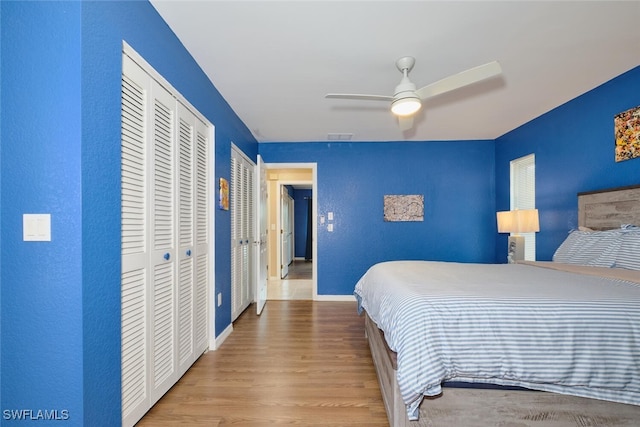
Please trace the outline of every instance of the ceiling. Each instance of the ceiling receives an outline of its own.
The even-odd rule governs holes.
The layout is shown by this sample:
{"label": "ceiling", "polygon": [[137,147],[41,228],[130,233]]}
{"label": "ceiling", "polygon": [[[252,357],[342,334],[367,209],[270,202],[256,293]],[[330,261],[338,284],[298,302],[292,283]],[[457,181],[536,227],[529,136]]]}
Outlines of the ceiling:
{"label": "ceiling", "polygon": [[[640,64],[640,1],[304,1],[203,1],[151,0],[152,4],[192,55],[222,95],[259,142],[299,142],[349,138],[353,141],[446,140],[494,139],[544,113]],[[412,130],[401,132],[387,102],[324,99],[329,92],[391,95],[402,76],[394,62],[402,56],[415,56],[416,64],[409,76],[418,88],[478,65],[497,60],[502,66],[502,75],[427,100],[416,117]]]}

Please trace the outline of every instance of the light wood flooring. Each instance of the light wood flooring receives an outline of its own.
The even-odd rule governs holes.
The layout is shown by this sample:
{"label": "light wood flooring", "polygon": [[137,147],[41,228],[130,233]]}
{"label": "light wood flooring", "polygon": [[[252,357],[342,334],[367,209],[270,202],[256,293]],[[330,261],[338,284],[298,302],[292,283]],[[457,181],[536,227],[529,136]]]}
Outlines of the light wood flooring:
{"label": "light wood flooring", "polygon": [[267,300],[309,300],[313,299],[312,262],[301,260],[295,260],[290,264],[288,275],[283,279],[269,279],[267,285]]}
{"label": "light wood flooring", "polygon": [[368,345],[364,333],[364,320],[357,314],[355,302],[269,301],[260,317],[255,314],[255,306],[251,305],[234,323],[234,330],[218,350],[205,353],[170,391],[158,402],[138,424],[139,427],[156,426],[213,426],[230,425],[259,427],[269,425],[324,426],[350,426],[387,427],[388,423]]}
{"label": "light wood flooring", "polygon": [[308,280],[312,279],[312,269],[313,263],[312,261],[300,260],[296,259],[289,265],[288,269],[288,273],[285,279],[292,280]]}

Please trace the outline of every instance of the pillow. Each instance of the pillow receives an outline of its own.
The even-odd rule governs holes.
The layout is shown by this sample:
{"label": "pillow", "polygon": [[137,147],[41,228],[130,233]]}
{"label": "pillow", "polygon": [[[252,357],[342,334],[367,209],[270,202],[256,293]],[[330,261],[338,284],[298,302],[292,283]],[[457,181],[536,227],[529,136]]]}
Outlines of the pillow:
{"label": "pillow", "polygon": [[562,263],[604,267],[613,267],[616,262],[616,257],[619,251],[621,244],[621,238],[623,231],[619,229],[614,230],[598,231],[584,231],[576,230],[572,231],[562,244],[558,248],[553,256],[553,261]]}
{"label": "pillow", "polygon": [[621,245],[617,254],[615,262],[615,267],[636,270],[640,270],[640,229],[636,227],[631,228],[626,228],[622,234]]}

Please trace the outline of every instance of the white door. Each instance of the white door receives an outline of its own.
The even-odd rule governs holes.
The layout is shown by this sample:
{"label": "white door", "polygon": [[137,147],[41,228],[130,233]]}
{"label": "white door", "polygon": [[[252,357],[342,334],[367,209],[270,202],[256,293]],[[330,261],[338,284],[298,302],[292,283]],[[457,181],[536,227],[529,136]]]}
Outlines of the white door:
{"label": "white door", "polygon": [[258,155],[256,170],[256,185],[256,195],[258,199],[257,207],[256,220],[256,234],[258,238],[254,241],[255,251],[254,263],[256,270],[254,277],[256,278],[256,302],[257,314],[260,315],[267,301],[267,276],[268,254],[268,232],[267,209],[268,211],[267,198],[268,190],[266,176],[266,169],[260,155]]}
{"label": "white door", "polygon": [[176,297],[176,242],[175,229],[176,225],[175,188],[176,183],[175,176],[175,99],[155,81],[152,82],[154,119],[152,143],[151,162],[152,179],[151,184],[151,273],[151,346],[152,350],[151,403],[155,403],[177,380],[175,357],[176,335],[175,327]]}
{"label": "white door", "polygon": [[206,125],[182,104],[178,103],[177,156],[177,225],[178,248],[177,253],[177,288],[176,295],[177,347],[178,375],[182,376],[206,348],[207,328],[207,280],[209,268],[207,264],[208,254],[208,176],[207,172],[208,142]]}
{"label": "white door", "polygon": [[149,209],[148,190],[149,181],[148,164],[149,149],[146,139],[146,132],[149,127],[148,98],[150,91],[150,81],[144,72],[131,61],[124,60],[123,65],[122,88],[122,105],[121,168],[122,180],[121,247],[122,257],[121,290],[121,370],[122,406],[123,426],[133,425],[145,414],[150,406],[148,377],[149,303],[149,282],[152,277],[149,267],[149,228],[147,224],[147,213]]}
{"label": "white door", "polygon": [[255,233],[254,204],[253,197],[255,164],[248,159],[236,146],[232,144],[231,158],[230,204],[231,214],[231,263],[232,321],[236,319],[249,305],[253,300],[255,293],[251,288],[253,283],[252,276],[255,271],[254,264],[253,243],[256,239]]}
{"label": "white door", "polygon": [[144,414],[179,378],[205,349],[207,344],[207,310],[209,225],[208,220],[208,178],[209,127],[177,93],[169,92],[170,85],[149,74],[153,70],[140,58],[132,59],[126,52],[123,56],[121,165],[122,181],[122,243],[121,311],[122,357],[122,424],[127,427],[136,423]]}
{"label": "white door", "polygon": [[197,118],[196,122],[195,145],[195,251],[194,304],[194,360],[208,348],[208,310],[210,274],[211,274],[209,248],[211,243],[210,239],[211,235],[209,226],[211,206],[210,201],[210,179],[211,173],[210,169],[211,137],[209,126]]}
{"label": "white door", "polygon": [[281,278],[285,278],[288,274],[288,267],[290,263],[290,218],[290,208],[289,210],[290,197],[284,186],[280,186],[281,204],[280,203],[281,223],[280,237],[281,239],[280,249],[281,269]]}

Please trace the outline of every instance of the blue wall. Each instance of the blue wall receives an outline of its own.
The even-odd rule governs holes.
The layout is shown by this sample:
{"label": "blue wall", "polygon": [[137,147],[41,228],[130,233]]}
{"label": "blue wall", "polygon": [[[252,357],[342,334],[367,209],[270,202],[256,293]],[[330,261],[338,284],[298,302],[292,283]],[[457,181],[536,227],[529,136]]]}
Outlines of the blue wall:
{"label": "blue wall", "polygon": [[[619,162],[614,161],[614,115],[640,105],[640,66],[624,74],[506,134],[496,140],[496,210],[509,210],[509,162],[514,159],[532,153],[536,156],[536,203],[540,216],[540,231],[536,236],[537,260],[550,260],[555,250],[571,229],[577,228],[577,192],[595,190],[640,183],[640,158]],[[496,242],[497,259],[504,259],[506,255],[506,236],[498,235]]]}
{"label": "blue wall", "polygon": [[[0,256],[0,411],[2,408],[2,388],[1,363],[2,347],[1,343],[2,329],[2,303],[1,293],[2,273],[2,257]],[[2,159],[2,144],[0,143],[0,224],[1,224],[2,200],[2,175],[1,171]],[[2,48],[3,32],[0,27],[0,83],[2,82],[2,70],[3,66],[2,55],[3,50]],[[2,84],[0,84],[0,142],[2,142],[2,112],[3,108],[2,97]],[[1,226],[0,227],[0,254],[2,253],[2,239]],[[0,7],[0,23],[2,23],[2,7]],[[0,421],[1,426],[2,421]]]}
{"label": "blue wall", "polygon": [[[80,4],[72,2],[55,3],[2,2],[2,105],[1,226],[2,252],[1,256],[2,330],[1,341],[2,409],[33,409],[66,410],[76,425],[82,424],[84,414],[83,401],[82,243],[81,146],[81,71]],[[22,242],[22,217],[23,213],[51,213],[52,242]]]}
{"label": "blue wall", "polygon": [[[231,140],[255,160],[259,145],[151,5],[145,1],[77,2],[1,2],[0,7],[0,139],[0,328],[0,409],[68,409],[70,418],[64,425],[119,425],[120,419],[120,90],[122,40],[126,41],[215,125],[215,175],[229,178]],[[318,228],[318,293],[325,295],[350,295],[359,276],[374,262],[398,258],[480,262],[492,262],[505,258],[506,237],[496,234],[495,211],[508,208],[508,164],[511,159],[534,152],[537,158],[537,204],[542,214],[538,248],[539,258],[548,260],[567,231],[576,226],[576,191],[640,183],[640,158],[619,163],[613,162],[613,115],[640,104],[640,66],[494,141],[260,144],[259,150],[266,162],[316,162],[318,166],[318,214],[335,213],[334,233]],[[230,212],[215,210],[216,292],[223,292],[223,306],[215,310],[216,335],[230,324]],[[386,194],[425,194],[425,222],[385,223],[382,219],[382,197]],[[52,213],[52,242],[22,242],[23,213]],[[0,420],[4,424],[18,425],[22,422]]]}
{"label": "blue wall", "polygon": [[[120,92],[122,40],[126,41],[215,125],[215,175],[229,178],[231,140],[253,159],[257,153],[257,142],[153,8],[147,1],[77,2],[4,2],[0,2],[2,45],[1,91],[2,95],[2,165],[0,176],[2,208],[0,237],[2,244],[1,269],[1,409],[68,409],[70,418],[64,425],[119,425],[120,419]],[[216,335],[230,324],[230,213],[215,210],[216,269],[216,292],[222,292],[224,305],[215,311]],[[52,213],[52,243],[22,243],[22,213]]]}
{"label": "blue wall", "polygon": [[[258,145],[260,153],[266,163],[297,162],[316,162],[318,186],[316,194],[319,216],[334,212],[334,232],[328,232],[325,227],[318,226],[317,246],[318,294],[323,295],[351,295],[356,281],[373,263],[394,259],[425,259],[470,262],[493,262],[495,256],[494,141],[448,141],[423,143],[402,142],[310,143],[267,143]],[[423,222],[383,222],[383,196],[389,194],[423,194],[425,198],[425,217]]]}

